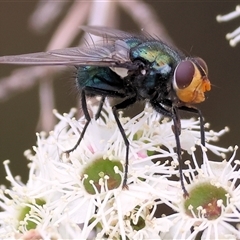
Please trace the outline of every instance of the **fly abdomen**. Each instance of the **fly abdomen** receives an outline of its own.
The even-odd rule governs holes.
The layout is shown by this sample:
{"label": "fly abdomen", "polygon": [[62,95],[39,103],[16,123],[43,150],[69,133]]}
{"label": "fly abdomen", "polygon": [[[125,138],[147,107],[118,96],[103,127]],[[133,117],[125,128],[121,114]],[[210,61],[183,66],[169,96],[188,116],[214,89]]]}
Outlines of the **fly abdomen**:
{"label": "fly abdomen", "polygon": [[85,66],[83,67],[78,67],[76,79],[76,84],[80,91],[84,89],[89,93],[92,95],[101,95],[121,97],[124,93],[124,88],[123,79],[117,74],[109,68],[107,67],[89,66]]}

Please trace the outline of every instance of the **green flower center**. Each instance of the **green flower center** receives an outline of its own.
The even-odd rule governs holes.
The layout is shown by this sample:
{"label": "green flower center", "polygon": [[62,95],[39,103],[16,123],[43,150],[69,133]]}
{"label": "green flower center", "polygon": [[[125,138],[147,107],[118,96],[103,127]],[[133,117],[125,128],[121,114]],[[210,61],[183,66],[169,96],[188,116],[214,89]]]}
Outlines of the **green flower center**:
{"label": "green flower center", "polygon": [[[31,216],[34,216],[32,217],[36,218],[36,214],[37,214],[34,208],[39,208],[46,204],[46,201],[42,199],[35,199],[35,204],[33,203],[28,203],[28,206],[26,206],[22,208],[18,218],[19,223],[23,222],[21,223],[27,222],[26,227],[27,230],[35,229],[37,225],[38,224],[31,220]],[[28,220],[25,219],[27,218]],[[39,215],[38,217],[40,217]]]}
{"label": "green flower center", "polygon": [[82,174],[82,178],[87,175],[87,179],[86,176],[83,183],[86,191],[90,194],[95,194],[96,192],[95,187],[99,193],[101,190],[102,185],[101,183],[105,184],[106,182],[107,186],[107,189],[110,190],[118,188],[121,184],[121,179],[122,181],[121,175],[117,172],[116,171],[116,167],[119,171],[123,172],[123,167],[119,160],[112,160],[100,158],[97,159],[91,162],[84,170]]}
{"label": "green flower center", "polygon": [[227,204],[227,196],[226,196],[228,193],[224,188],[215,186],[209,183],[201,183],[193,188],[190,192],[189,190],[189,196],[185,201],[184,205],[185,211],[189,216],[193,216],[193,212],[197,217],[199,215],[199,211],[201,211],[201,215],[210,220],[216,219],[220,216],[222,211],[221,206],[222,203],[225,207]]}

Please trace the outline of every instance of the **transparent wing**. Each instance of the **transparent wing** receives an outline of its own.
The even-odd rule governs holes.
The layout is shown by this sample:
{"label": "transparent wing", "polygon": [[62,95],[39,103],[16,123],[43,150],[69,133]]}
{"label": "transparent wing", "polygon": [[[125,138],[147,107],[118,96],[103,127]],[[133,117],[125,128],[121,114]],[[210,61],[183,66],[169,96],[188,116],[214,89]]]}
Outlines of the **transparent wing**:
{"label": "transparent wing", "polygon": [[[140,34],[136,34],[130,33],[123,31],[106,27],[96,26],[81,26],[80,28],[89,33],[93,35],[102,37],[108,40],[121,39],[126,39],[137,38],[137,39],[142,41],[143,42],[150,40],[156,40],[154,37],[145,31],[141,31],[143,32]],[[159,40],[158,38],[157,40]]]}
{"label": "transparent wing", "polygon": [[130,33],[119,30],[106,27],[96,26],[81,26],[80,28],[84,30],[84,31],[96,36],[99,36],[105,38],[110,38],[127,39],[135,37],[145,37],[140,35],[135,35]]}
{"label": "transparent wing", "polygon": [[85,65],[119,67],[130,69],[134,68],[133,64],[129,58],[129,54],[130,48],[124,40],[129,38],[134,37],[134,35],[118,30],[102,27],[82,27],[84,31],[86,31],[94,35],[102,36],[103,40],[101,44],[93,44],[89,46],[83,47],[78,47],[55,50],[44,52],[26,54],[18,55],[6,56],[0,57],[0,64],[7,64],[30,65],[64,65],[83,66]]}

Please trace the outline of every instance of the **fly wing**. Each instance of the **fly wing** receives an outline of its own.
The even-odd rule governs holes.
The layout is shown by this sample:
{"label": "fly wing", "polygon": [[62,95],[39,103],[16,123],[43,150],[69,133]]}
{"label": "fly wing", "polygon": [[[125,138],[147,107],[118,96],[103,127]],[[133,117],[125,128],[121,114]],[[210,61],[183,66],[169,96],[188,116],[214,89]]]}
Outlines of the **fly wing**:
{"label": "fly wing", "polygon": [[99,36],[105,38],[110,38],[127,39],[135,37],[141,37],[141,34],[140,36],[136,35],[130,33],[115,29],[106,27],[98,26],[81,26],[80,28],[84,30],[84,31],[96,36]]}
{"label": "fly wing", "polygon": [[80,28],[84,30],[84,31],[96,36],[97,36],[107,39],[105,40],[123,39],[132,39],[134,38],[139,40],[143,42],[150,40],[154,40],[154,37],[152,36],[148,33],[144,31],[142,31],[142,34],[138,34],[130,33],[123,31],[111,28],[99,26],[81,26]]}
{"label": "fly wing", "polygon": [[34,53],[18,55],[6,56],[0,57],[0,64],[6,64],[29,65],[61,65],[84,66],[101,66],[122,67],[126,67],[132,64],[128,56],[129,49],[124,48],[122,45],[125,45],[123,41],[122,44],[119,41],[117,48],[113,45],[99,46],[94,46],[83,48],[78,47],[62,49],[45,52]]}
{"label": "fly wing", "polygon": [[55,50],[44,52],[26,54],[18,55],[6,56],[0,57],[0,64],[7,64],[30,65],[61,65],[84,66],[104,66],[125,68],[130,69],[134,69],[134,65],[129,58],[129,54],[130,48],[124,40],[134,36],[119,30],[115,30],[107,28],[101,27],[83,27],[84,31],[88,31],[92,34],[97,35],[101,35],[105,40],[100,44],[94,44],[84,47],[78,47]]}

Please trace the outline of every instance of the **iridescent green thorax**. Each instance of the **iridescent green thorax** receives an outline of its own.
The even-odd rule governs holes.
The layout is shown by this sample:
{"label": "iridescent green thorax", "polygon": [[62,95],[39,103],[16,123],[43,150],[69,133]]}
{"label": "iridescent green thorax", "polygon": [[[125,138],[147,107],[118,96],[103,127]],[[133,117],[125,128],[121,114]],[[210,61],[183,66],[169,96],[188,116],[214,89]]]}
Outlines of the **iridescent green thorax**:
{"label": "iridescent green thorax", "polygon": [[[179,54],[174,51],[163,43],[159,41],[154,40],[150,40],[148,41],[136,44],[135,45],[130,51],[130,59],[133,61],[137,59],[138,59],[150,65],[151,69],[157,74],[162,74],[164,78],[165,77],[171,73],[173,68],[180,62],[183,57]],[[130,45],[133,46],[133,44]]]}

